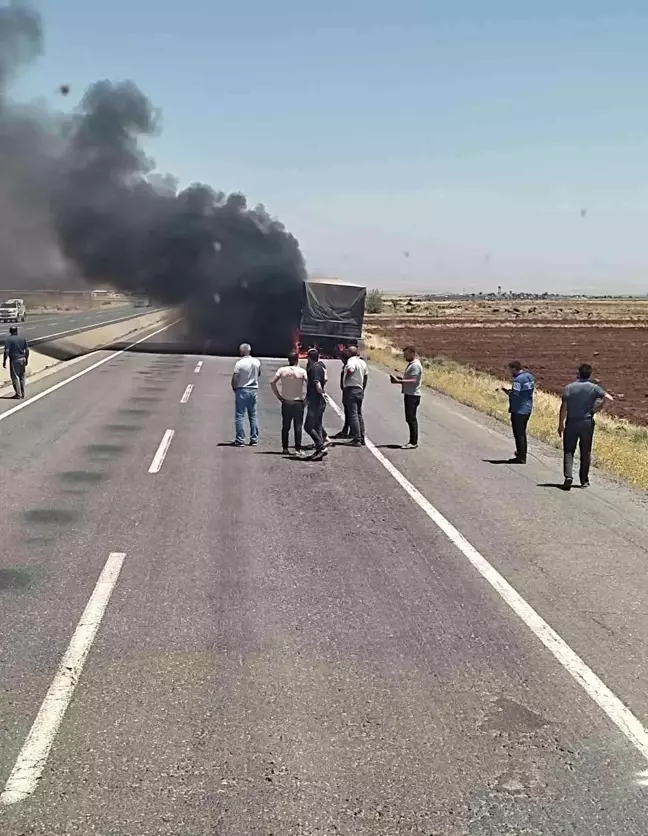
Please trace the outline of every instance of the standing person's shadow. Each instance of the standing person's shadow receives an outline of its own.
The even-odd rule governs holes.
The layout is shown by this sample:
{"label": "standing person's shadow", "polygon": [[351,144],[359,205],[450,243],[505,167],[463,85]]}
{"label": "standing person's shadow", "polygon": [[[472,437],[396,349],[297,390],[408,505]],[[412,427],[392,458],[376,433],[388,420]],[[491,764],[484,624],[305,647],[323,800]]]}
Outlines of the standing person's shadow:
{"label": "standing person's shadow", "polygon": [[[564,492],[568,492],[565,487],[563,483],[553,482],[555,483],[540,483],[536,486],[543,488],[549,488],[556,489],[560,490]],[[572,484],[570,489],[582,489],[582,485],[578,484]]]}

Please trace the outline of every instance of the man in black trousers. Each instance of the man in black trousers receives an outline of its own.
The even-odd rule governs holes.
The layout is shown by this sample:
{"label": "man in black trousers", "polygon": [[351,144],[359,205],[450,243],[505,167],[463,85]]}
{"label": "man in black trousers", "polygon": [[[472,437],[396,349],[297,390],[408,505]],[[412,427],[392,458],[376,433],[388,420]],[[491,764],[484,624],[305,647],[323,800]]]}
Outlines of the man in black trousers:
{"label": "man in black trousers", "polygon": [[3,367],[5,370],[8,360],[10,365],[10,374],[15,393],[13,397],[16,399],[24,399],[25,395],[25,378],[29,355],[29,347],[26,338],[18,335],[18,330],[17,326],[10,326],[9,335],[5,342],[4,348]]}
{"label": "man in black trousers", "polygon": [[344,414],[344,425],[341,431],[331,437],[337,440],[350,438],[351,429],[349,420],[348,391],[344,385],[346,364],[349,358],[349,351],[346,349],[341,352],[342,368],[340,378],[340,384],[342,403]]}
{"label": "man in black trousers", "polygon": [[533,399],[535,387],[535,378],[528,370],[524,370],[521,363],[517,360],[509,362],[509,369],[512,379],[511,388],[502,390],[509,396],[509,409],[513,434],[516,447],[516,451],[511,463],[526,464],[527,460],[527,426],[533,410]]}
{"label": "man in black trousers", "polygon": [[365,392],[368,380],[368,367],[364,359],[359,356],[357,346],[351,346],[348,350],[348,359],[344,368],[343,391],[346,403],[346,412],[352,438],[352,446],[365,446],[365,428],[362,410]]}
{"label": "man in black trousers", "polygon": [[573,483],[573,467],[576,448],[580,446],[580,465],[579,472],[581,488],[589,488],[589,473],[595,425],[594,416],[613,400],[612,396],[599,385],[591,380],[592,368],[589,364],[583,364],[579,367],[577,380],[567,385],[564,389],[559,417],[558,433],[563,438],[564,464],[564,490],[570,491]]}
{"label": "man in black trousers", "polygon": [[404,347],[403,353],[407,366],[402,376],[390,375],[390,383],[402,386],[404,405],[405,419],[409,429],[409,442],[403,445],[403,449],[413,450],[418,448],[419,432],[417,414],[421,399],[423,367],[415,347],[411,345]]}
{"label": "man in black trousers", "polygon": [[304,418],[305,401],[307,382],[307,372],[299,364],[299,356],[296,351],[288,355],[288,365],[279,368],[270,384],[275,395],[281,403],[282,421],[282,452],[287,455],[289,451],[289,440],[291,425],[294,429],[295,451],[299,455],[302,449],[302,430]]}
{"label": "man in black trousers", "polygon": [[320,359],[319,349],[312,348],[308,351],[307,384],[307,413],[304,428],[315,444],[315,451],[311,459],[315,461],[320,461],[327,455],[326,440],[323,424],[324,415],[326,408],[325,390],[327,379],[326,368]]}

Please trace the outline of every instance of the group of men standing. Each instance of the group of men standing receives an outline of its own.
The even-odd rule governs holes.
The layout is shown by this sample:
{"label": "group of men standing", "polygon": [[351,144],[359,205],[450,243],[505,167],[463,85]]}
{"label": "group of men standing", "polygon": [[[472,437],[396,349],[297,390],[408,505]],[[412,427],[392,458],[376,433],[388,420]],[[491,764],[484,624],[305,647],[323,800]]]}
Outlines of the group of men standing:
{"label": "group of men standing", "polygon": [[[299,365],[299,355],[295,352],[288,357],[288,365],[279,368],[271,382],[271,387],[282,406],[282,450],[284,454],[289,454],[289,438],[291,427],[294,431],[295,451],[298,456],[302,454],[302,426],[313,441],[315,450],[310,459],[321,460],[327,455],[331,440],[324,429],[324,418],[327,405],[326,392],[328,373],[317,348],[311,348],[307,354],[307,365],[305,369]],[[351,346],[346,352],[340,379],[345,419],[344,429],[335,435],[335,439],[351,439],[351,446],[365,446],[365,429],[362,411],[364,396],[368,380],[368,366],[364,359],[360,357],[356,346]]]}
{"label": "group of men standing", "polygon": [[[577,379],[566,386],[563,392],[558,420],[558,433],[563,443],[563,490],[570,491],[573,483],[574,456],[578,446],[580,449],[579,479],[581,487],[588,488],[596,415],[614,398],[591,378],[593,369],[588,363],[579,366]],[[533,410],[535,380],[533,374],[524,368],[519,361],[512,361],[509,365],[512,381],[511,387],[502,389],[509,396],[509,409],[516,450],[511,463],[527,464],[527,426]]]}
{"label": "group of men standing", "polygon": [[282,420],[282,452],[288,455],[291,428],[294,433],[295,454],[301,455],[303,450],[302,443],[304,429],[314,441],[315,451],[312,456],[313,460],[321,460],[326,456],[330,442],[324,429],[323,422],[327,403],[325,393],[328,377],[326,367],[321,361],[318,350],[312,349],[308,355],[308,365],[306,369],[299,365],[299,354],[295,352],[288,356],[288,365],[279,368],[271,382],[271,388],[281,404]]}
{"label": "group of men standing", "polygon": [[[288,364],[278,369],[270,385],[281,404],[282,420],[281,437],[283,454],[289,454],[290,431],[294,431],[294,446],[297,456],[302,454],[303,429],[315,443],[311,460],[320,460],[325,457],[332,442],[324,428],[324,418],[327,406],[326,391],[328,380],[327,368],[315,347],[308,351],[306,368],[300,366],[298,353],[288,356]],[[577,379],[566,386],[563,392],[558,422],[558,432],[563,442],[564,490],[571,490],[573,483],[574,454],[580,448],[580,485],[585,488],[589,487],[589,476],[596,415],[614,398],[592,379],[592,367],[586,363],[579,366]],[[340,381],[345,420],[343,429],[332,439],[350,439],[350,446],[365,446],[363,406],[369,376],[367,363],[359,354],[357,346],[351,346],[344,353]],[[512,429],[516,448],[511,464],[526,464],[528,454],[527,427],[533,411],[535,386],[534,375],[517,360],[508,364],[512,381],[510,387],[502,389],[508,397]],[[256,403],[260,371],[260,360],[251,356],[251,346],[244,344],[240,347],[241,358],[236,364],[232,378],[236,401],[236,447],[245,445],[244,418],[247,412],[250,424],[250,445],[256,445],[258,438]],[[423,368],[415,348],[409,345],[403,351],[407,366],[402,376],[390,375],[391,383],[401,386],[406,420],[409,430],[409,441],[403,448],[416,449],[419,439],[417,413],[420,402]]]}
{"label": "group of men standing", "polygon": [[[317,348],[308,350],[306,369],[299,364],[299,355],[295,352],[288,356],[288,364],[279,368],[270,384],[273,392],[281,404],[282,421],[281,436],[283,454],[289,454],[290,434],[293,430],[295,453],[301,457],[303,449],[303,430],[309,435],[315,445],[311,460],[323,460],[332,442],[323,425],[327,405],[326,392],[328,372]],[[349,439],[349,446],[358,447],[365,446],[365,426],[363,414],[363,403],[369,377],[367,363],[359,354],[357,346],[349,346],[344,353],[340,381],[345,420],[343,429],[332,439]],[[231,382],[235,395],[235,421],[236,435],[234,446],[245,446],[244,420],[247,414],[250,426],[250,446],[258,442],[257,397],[261,365],[260,361],[252,356],[250,344],[242,344],[240,348],[241,358],[235,366]],[[418,429],[417,412],[421,395],[422,366],[413,346],[408,346],[404,351],[407,367],[402,377],[391,375],[391,382],[402,387],[405,406],[405,416],[410,436],[405,448],[414,450],[418,444]]]}
{"label": "group of men standing", "polygon": [[[278,369],[270,385],[281,404],[282,423],[281,436],[283,453],[288,455],[291,428],[294,434],[294,446],[297,456],[302,454],[303,429],[314,442],[313,461],[326,457],[331,442],[324,427],[328,373],[317,348],[308,350],[306,368],[300,366],[297,352],[289,354],[288,364]],[[563,392],[558,422],[558,433],[563,441],[564,490],[570,490],[573,484],[574,454],[580,447],[580,486],[588,488],[596,415],[614,398],[592,379],[592,368],[588,363],[579,366],[577,379],[566,386]],[[358,346],[350,346],[344,353],[340,381],[344,414],[344,427],[333,439],[350,439],[350,446],[365,446],[364,398],[369,378],[367,362],[359,355]],[[235,395],[235,446],[245,446],[245,418],[247,414],[250,428],[250,446],[258,444],[257,398],[261,368],[260,360],[252,356],[251,346],[245,343],[240,346],[241,357],[235,365],[230,383]],[[512,381],[510,388],[502,388],[509,399],[509,409],[516,450],[511,463],[526,464],[528,452],[527,427],[533,411],[535,378],[518,360],[508,363]],[[403,352],[407,365],[402,376],[390,375],[390,382],[402,387],[406,423],[409,429],[409,440],[404,449],[417,449],[419,436],[417,414],[420,403],[423,368],[415,348],[408,345]],[[25,378],[29,355],[28,342],[12,325],[4,346],[3,369],[9,364],[15,399],[25,398]]]}
{"label": "group of men standing", "polygon": [[[281,403],[282,423],[282,453],[289,454],[289,437],[292,428],[294,433],[295,453],[300,456],[302,452],[303,429],[313,438],[315,449],[311,459],[322,460],[327,454],[330,443],[323,426],[326,403],[325,391],[328,378],[326,369],[316,349],[311,349],[308,354],[308,364],[305,370],[299,363],[299,355],[295,352],[289,355],[287,365],[280,367],[271,382],[271,388]],[[250,446],[258,444],[257,401],[261,368],[260,360],[252,356],[250,344],[245,343],[240,346],[241,357],[235,365],[231,380],[231,386],[235,395],[235,434],[234,446],[241,447],[245,445],[245,419],[247,415],[250,428]]]}

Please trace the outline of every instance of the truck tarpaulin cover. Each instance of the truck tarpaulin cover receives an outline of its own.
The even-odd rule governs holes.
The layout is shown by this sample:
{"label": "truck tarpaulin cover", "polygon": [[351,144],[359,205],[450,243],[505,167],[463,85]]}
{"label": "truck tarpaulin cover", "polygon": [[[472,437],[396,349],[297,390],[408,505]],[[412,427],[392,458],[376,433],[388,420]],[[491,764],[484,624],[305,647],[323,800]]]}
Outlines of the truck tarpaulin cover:
{"label": "truck tarpaulin cover", "polygon": [[306,281],[305,286],[305,298],[300,331],[310,336],[341,338],[346,339],[361,339],[365,306],[366,288],[358,286],[339,283],[314,282]]}

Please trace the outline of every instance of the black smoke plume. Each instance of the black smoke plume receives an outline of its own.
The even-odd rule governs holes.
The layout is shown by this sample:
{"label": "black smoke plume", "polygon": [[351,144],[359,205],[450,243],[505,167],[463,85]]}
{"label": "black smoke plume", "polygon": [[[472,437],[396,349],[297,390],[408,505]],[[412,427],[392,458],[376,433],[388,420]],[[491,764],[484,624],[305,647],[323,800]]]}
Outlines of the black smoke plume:
{"label": "black smoke plume", "polygon": [[[300,314],[306,270],[297,240],[260,205],[249,209],[244,195],[223,193],[199,183],[180,191],[173,177],[159,175],[141,145],[161,128],[158,111],[133,82],[98,81],[90,86],[73,114],[59,117],[6,104],[4,93],[0,113],[1,211],[17,190],[26,209],[18,214],[23,220],[30,208],[34,222],[25,233],[32,263],[36,236],[51,259],[59,254],[90,284],[107,283],[122,291],[146,294],[157,302],[183,306],[192,334],[226,350],[243,340],[255,343],[259,352],[271,342],[276,350],[287,348]],[[0,82],[2,90],[21,65],[41,54],[42,34],[39,16],[25,5],[11,4],[0,13]],[[2,255],[16,240],[1,241]]]}
{"label": "black smoke plume", "polygon": [[0,6],[0,258],[2,274],[0,279],[3,289],[28,289],[33,287],[54,286],[69,278],[61,253],[58,237],[53,227],[50,206],[51,197],[63,149],[62,121],[42,109],[12,102],[8,94],[9,87],[21,70],[42,53],[42,34],[39,16],[31,8],[21,5]]}

